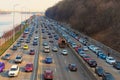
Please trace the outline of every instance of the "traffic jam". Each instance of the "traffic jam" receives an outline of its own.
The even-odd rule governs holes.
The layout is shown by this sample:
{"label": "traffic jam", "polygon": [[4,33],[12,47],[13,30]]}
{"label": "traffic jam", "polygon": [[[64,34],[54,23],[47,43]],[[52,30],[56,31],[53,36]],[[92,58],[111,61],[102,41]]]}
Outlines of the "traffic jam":
{"label": "traffic jam", "polygon": [[[70,29],[71,28],[67,28],[62,24],[58,22],[47,18],[42,16],[36,16],[31,22],[28,27],[26,27],[24,31],[21,35],[6,51],[0,58],[0,79],[11,80],[30,80],[34,77],[36,77],[34,80],[65,80],[94,80],[88,75],[91,73],[86,73],[86,72],[80,61],[73,55],[77,54],[85,63],[84,65],[90,66],[87,68],[91,68],[93,73],[99,78],[96,80],[119,80],[120,78],[119,74],[120,66],[120,62],[112,56],[104,51],[100,48],[93,44],[87,45],[88,42],[85,38],[81,37]],[[38,62],[35,61],[38,60]]]}

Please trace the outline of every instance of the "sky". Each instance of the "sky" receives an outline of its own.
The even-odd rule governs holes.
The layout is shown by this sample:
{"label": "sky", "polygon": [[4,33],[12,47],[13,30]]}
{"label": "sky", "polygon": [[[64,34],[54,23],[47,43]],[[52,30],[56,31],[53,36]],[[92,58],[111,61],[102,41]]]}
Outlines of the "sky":
{"label": "sky", "polygon": [[60,1],[63,1],[61,0],[0,0],[0,10],[7,10],[5,11],[11,10],[12,11],[14,10],[18,10],[21,11],[19,10],[24,11],[37,11],[44,12],[47,8],[51,7]]}

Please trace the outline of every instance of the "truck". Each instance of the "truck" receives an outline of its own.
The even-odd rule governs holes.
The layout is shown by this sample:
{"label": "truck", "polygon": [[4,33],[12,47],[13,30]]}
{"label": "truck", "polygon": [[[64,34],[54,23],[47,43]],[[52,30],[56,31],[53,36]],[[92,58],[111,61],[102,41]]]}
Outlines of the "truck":
{"label": "truck", "polygon": [[60,37],[58,41],[58,44],[60,48],[64,48],[67,47],[67,43],[65,39],[61,37]]}

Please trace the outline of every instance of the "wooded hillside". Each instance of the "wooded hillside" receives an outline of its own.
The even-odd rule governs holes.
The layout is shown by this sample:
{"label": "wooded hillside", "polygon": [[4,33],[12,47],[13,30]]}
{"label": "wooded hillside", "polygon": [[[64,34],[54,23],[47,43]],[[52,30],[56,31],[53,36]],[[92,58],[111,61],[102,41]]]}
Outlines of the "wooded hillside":
{"label": "wooded hillside", "polygon": [[85,34],[92,37],[97,40],[115,49],[120,52],[120,0],[63,0],[54,6],[48,9],[45,14],[50,18],[60,21],[70,23],[74,29],[76,29]]}

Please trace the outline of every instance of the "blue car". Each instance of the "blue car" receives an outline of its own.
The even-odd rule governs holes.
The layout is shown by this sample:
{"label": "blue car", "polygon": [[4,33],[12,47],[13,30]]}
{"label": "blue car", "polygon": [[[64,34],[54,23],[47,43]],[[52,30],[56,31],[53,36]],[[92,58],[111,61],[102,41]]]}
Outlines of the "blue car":
{"label": "blue car", "polygon": [[50,57],[46,57],[45,62],[48,64],[52,63],[52,58]]}
{"label": "blue car", "polygon": [[4,72],[3,71],[5,67],[5,64],[2,62],[0,62],[0,72]]}
{"label": "blue car", "polygon": [[104,59],[106,59],[107,55],[103,53],[98,53],[97,56],[98,54],[99,58]]}

